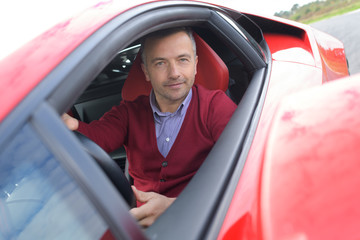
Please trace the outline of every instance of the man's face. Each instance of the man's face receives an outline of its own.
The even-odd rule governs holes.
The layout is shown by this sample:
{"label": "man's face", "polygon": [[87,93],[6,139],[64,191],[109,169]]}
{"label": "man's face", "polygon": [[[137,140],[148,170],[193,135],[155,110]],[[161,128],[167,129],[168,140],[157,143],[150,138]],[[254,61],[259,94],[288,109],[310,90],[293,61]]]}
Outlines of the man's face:
{"label": "man's face", "polygon": [[164,106],[170,105],[177,106],[185,99],[194,82],[196,71],[197,57],[194,52],[191,40],[185,32],[178,32],[162,38],[151,38],[146,40],[145,50],[146,64],[142,66],[147,81],[151,82],[156,98],[162,112],[164,110]]}

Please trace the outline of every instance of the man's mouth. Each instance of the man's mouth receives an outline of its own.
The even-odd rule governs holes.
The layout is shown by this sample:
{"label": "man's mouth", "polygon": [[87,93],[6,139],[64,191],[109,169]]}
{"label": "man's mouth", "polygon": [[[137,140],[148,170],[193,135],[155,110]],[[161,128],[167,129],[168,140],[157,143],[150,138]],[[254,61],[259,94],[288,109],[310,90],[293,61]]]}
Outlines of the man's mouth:
{"label": "man's mouth", "polygon": [[182,84],[184,84],[183,80],[182,82],[170,83],[166,84],[165,86],[169,88],[178,88],[182,86]]}

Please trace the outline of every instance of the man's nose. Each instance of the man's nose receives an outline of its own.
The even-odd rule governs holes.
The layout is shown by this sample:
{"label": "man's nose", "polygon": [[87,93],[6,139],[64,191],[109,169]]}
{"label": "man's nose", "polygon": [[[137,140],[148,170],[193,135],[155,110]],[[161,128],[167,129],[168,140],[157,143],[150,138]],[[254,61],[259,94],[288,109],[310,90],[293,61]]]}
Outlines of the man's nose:
{"label": "man's nose", "polygon": [[174,79],[178,79],[180,76],[179,68],[175,62],[171,63],[169,65],[169,78]]}

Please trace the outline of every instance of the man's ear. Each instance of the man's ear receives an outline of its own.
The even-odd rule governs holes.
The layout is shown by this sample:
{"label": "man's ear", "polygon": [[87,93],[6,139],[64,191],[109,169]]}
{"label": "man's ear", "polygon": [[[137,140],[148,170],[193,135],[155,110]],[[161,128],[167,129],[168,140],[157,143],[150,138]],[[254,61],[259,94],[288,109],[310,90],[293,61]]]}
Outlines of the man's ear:
{"label": "man's ear", "polygon": [[146,81],[150,82],[150,78],[148,72],[144,63],[141,63],[141,67],[146,79]]}

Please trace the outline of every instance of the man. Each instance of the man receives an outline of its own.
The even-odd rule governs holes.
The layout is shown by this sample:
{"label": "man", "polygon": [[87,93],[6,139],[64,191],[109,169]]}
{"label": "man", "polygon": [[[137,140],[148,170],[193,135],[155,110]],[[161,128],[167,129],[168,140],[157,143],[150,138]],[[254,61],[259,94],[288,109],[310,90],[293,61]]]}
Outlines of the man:
{"label": "man", "polygon": [[124,101],[104,115],[99,121],[94,121],[89,124],[82,123],[67,115],[63,115],[63,120],[71,130],[78,130],[96,142],[108,152],[125,145],[129,162],[129,172],[134,180],[133,192],[140,206],[129,210],[142,226],[149,226],[169,207],[196,172],[219,137],[235,109],[236,105],[221,91],[210,91],[200,86],[194,85],[198,58],[196,54],[196,46],[191,30],[184,28],[177,28],[157,32],[147,37],[142,46],[142,68],[147,81],[151,82],[153,89],[149,97],[141,96],[132,102]]}

